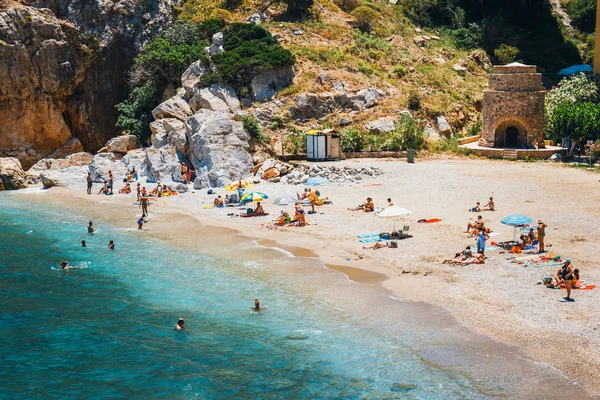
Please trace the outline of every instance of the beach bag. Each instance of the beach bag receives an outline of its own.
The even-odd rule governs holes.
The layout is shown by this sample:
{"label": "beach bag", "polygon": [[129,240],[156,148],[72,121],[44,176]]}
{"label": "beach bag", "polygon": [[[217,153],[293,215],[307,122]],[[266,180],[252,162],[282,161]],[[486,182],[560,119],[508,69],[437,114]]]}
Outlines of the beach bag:
{"label": "beach bag", "polygon": [[512,246],[510,250],[512,254],[513,253],[518,253],[516,254],[522,253],[522,249],[520,247],[516,246]]}
{"label": "beach bag", "polygon": [[207,192],[208,195],[214,194],[214,191],[211,189],[210,188]]}

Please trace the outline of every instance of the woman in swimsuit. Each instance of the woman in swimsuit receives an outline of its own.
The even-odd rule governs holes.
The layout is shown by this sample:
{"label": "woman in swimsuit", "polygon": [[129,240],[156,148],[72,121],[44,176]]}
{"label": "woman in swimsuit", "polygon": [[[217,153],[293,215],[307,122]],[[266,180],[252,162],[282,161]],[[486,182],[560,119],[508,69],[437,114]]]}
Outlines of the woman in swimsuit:
{"label": "woman in swimsuit", "polygon": [[570,297],[571,293],[572,285],[574,277],[574,271],[570,259],[567,258],[561,270],[561,277],[564,282],[567,291],[567,295],[564,299],[568,301],[572,301],[574,300]]}

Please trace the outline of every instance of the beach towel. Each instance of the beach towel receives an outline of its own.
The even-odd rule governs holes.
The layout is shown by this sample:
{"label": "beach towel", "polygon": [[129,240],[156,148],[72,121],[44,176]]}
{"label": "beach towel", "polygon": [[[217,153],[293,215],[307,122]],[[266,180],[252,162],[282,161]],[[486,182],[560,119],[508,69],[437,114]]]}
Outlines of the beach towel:
{"label": "beach towel", "polygon": [[[596,287],[596,285],[584,285],[586,286],[576,287],[571,288],[574,290],[594,290]],[[562,284],[560,290],[566,290],[566,287],[563,287]]]}
{"label": "beach towel", "polygon": [[374,233],[372,234],[367,234],[357,235],[357,237],[362,239],[366,238],[379,237],[380,235],[380,233]]}
{"label": "beach towel", "polygon": [[442,219],[432,218],[434,219],[422,219],[416,222],[421,223],[428,223],[426,224],[432,223],[436,223],[442,221]]}

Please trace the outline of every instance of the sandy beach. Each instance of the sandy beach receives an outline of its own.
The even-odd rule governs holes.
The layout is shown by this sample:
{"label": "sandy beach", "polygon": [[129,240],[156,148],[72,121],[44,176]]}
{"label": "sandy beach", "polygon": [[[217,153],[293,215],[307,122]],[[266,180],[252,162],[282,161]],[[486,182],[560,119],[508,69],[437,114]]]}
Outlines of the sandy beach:
{"label": "sandy beach", "polygon": [[[271,198],[263,203],[270,216],[253,218],[232,217],[226,214],[240,212],[237,208],[216,209],[202,207],[211,204],[215,195],[208,195],[205,190],[191,192],[151,204],[147,234],[175,239],[182,243],[195,241],[194,232],[180,232],[177,227],[181,220],[197,219],[199,230],[204,226],[218,227],[208,237],[204,234],[202,246],[209,254],[213,245],[219,242],[219,233],[238,232],[257,241],[262,246],[282,249],[300,257],[319,257],[330,268],[345,274],[354,281],[368,285],[381,285],[399,298],[432,304],[448,310],[455,319],[472,331],[488,336],[495,341],[520,348],[530,357],[562,371],[574,382],[596,396],[600,395],[600,321],[598,317],[600,299],[598,290],[573,291],[574,303],[559,302],[566,292],[549,289],[538,283],[544,277],[554,275],[558,267],[529,267],[506,260],[513,254],[489,250],[485,265],[454,266],[441,264],[467,245],[475,246],[475,240],[464,233],[467,224],[478,215],[467,211],[479,200],[484,205],[490,195],[494,197],[497,211],[481,213],[494,234],[490,242],[512,239],[512,228],[501,224],[500,220],[509,214],[521,213],[534,220],[543,219],[547,226],[547,250],[564,258],[569,257],[587,284],[599,284],[600,276],[597,260],[598,239],[596,235],[600,221],[600,206],[596,199],[600,194],[600,175],[558,164],[452,159],[431,159],[409,164],[395,160],[348,160],[340,163],[349,166],[373,166],[381,169],[383,174],[355,184],[328,184],[318,187],[322,195],[329,197],[333,204],[317,208],[317,214],[307,216],[310,226],[272,228],[272,221],[282,208],[271,203],[278,196],[302,191],[303,187],[278,184],[259,184],[250,189],[267,193]],[[365,201],[367,196],[373,197],[376,207],[384,207],[389,196],[397,206],[407,208],[413,214],[397,222],[397,226],[408,225],[413,238],[398,241],[398,249],[365,250],[356,235],[391,231],[393,222],[370,213],[347,211]],[[82,184],[81,192],[54,187],[49,192],[58,205],[66,199],[74,204],[84,199],[108,205],[97,209],[97,217],[133,227],[141,212],[130,205],[135,195],[87,196]],[[439,223],[419,224],[418,219],[441,218]],[[225,189],[217,189],[216,194],[226,195]],[[120,208],[125,212],[106,212]]]}

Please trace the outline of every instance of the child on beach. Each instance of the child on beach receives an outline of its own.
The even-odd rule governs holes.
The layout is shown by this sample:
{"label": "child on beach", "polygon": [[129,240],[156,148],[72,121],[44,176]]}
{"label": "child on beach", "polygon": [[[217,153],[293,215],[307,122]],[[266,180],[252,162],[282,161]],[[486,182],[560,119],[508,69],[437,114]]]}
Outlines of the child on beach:
{"label": "child on beach", "polygon": [[477,238],[477,252],[483,255],[485,254],[486,240],[489,239],[489,235],[486,232],[484,228],[480,228],[479,230],[479,234]]}
{"label": "child on beach", "polygon": [[144,222],[145,222],[144,220],[144,216],[142,213],[142,216],[138,219],[137,224],[138,222],[138,230],[142,230]]}
{"label": "child on beach", "polygon": [[471,212],[481,212],[480,203],[481,202],[477,202],[475,207],[474,207],[468,210]]}
{"label": "child on beach", "polygon": [[491,197],[490,196],[489,201],[484,207],[484,211],[495,211],[495,205],[493,199],[493,197]]}

